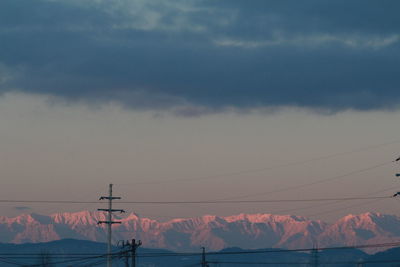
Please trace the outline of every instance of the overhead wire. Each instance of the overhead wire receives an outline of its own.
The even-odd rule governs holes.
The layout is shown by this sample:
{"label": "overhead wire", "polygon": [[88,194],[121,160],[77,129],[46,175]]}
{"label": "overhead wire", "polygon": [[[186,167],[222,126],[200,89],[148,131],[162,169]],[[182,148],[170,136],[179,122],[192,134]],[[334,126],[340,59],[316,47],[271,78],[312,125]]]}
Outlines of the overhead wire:
{"label": "overhead wire", "polygon": [[261,172],[273,169],[301,165],[313,162],[332,158],[349,154],[351,154],[390,145],[393,144],[400,143],[400,140],[394,140],[394,141],[378,144],[372,145],[351,150],[343,152],[335,153],[318,157],[286,163],[284,164],[280,164],[267,167],[242,170],[213,175],[202,176],[190,178],[179,178],[164,180],[156,180],[143,182],[127,183],[122,183],[118,185],[131,185],[162,184],[174,182],[192,182],[206,180],[214,179],[218,179],[231,176],[236,176],[245,174]]}
{"label": "overhead wire", "polygon": [[351,176],[357,174],[369,171],[392,163],[393,162],[385,162],[383,163],[377,164],[372,166],[360,169],[343,174],[330,177],[311,182],[305,183],[298,185],[289,186],[279,189],[259,192],[257,193],[247,194],[234,196],[220,199],[218,200],[229,200],[240,199],[258,196],[269,194],[278,193],[293,190],[302,188],[314,185],[334,181],[332,180],[337,180]]}
{"label": "overhead wire", "polygon": [[[314,248],[306,248],[284,249],[274,248],[276,249],[260,249],[237,251],[222,251],[206,252],[207,255],[225,255],[248,254],[278,253],[301,252],[308,252],[313,251],[317,248],[313,247]],[[364,244],[344,246],[322,247],[318,247],[318,251],[342,250],[353,249],[379,248],[388,247],[400,247],[400,241],[395,242],[377,243],[368,244]],[[52,258],[68,257],[72,256],[72,260],[79,260],[94,259],[103,258],[107,257],[107,254],[85,253],[51,253],[48,255]],[[202,255],[202,252],[149,252],[145,253],[139,253],[135,255],[139,257],[176,256],[193,256]],[[0,253],[0,259],[26,259],[41,258],[42,256],[37,254],[33,252],[29,253],[25,252],[23,253]],[[123,251],[112,253],[112,257],[119,257],[125,252]],[[81,257],[85,255],[86,257]],[[35,257],[31,256],[35,255]]]}
{"label": "overhead wire", "polygon": [[[236,255],[249,254],[283,253],[306,252],[315,251],[315,248],[299,248],[297,249],[264,249],[241,251],[227,251],[207,252],[206,255],[209,256]],[[59,260],[60,261],[52,261],[52,264],[57,264],[74,263],[74,266],[92,266],[96,264],[105,262],[107,254],[99,254],[94,256]],[[353,249],[379,248],[388,247],[400,247],[400,242],[389,242],[387,243],[381,243],[347,246],[325,247],[319,247],[318,251],[340,250]],[[136,258],[149,258],[172,257],[198,257],[203,254],[199,252],[148,252],[146,253],[140,253],[136,254]],[[27,253],[15,255],[11,258],[7,257],[0,257],[0,261],[1,261],[16,265],[30,267],[38,267],[43,265],[41,264],[24,264],[13,261],[10,259],[27,259]],[[360,262],[369,263],[378,262],[379,261],[371,261],[366,260]],[[113,253],[113,257],[120,256],[122,252],[117,253]],[[89,263],[88,260],[98,260],[98,261]],[[218,261],[218,263],[225,263],[222,261]],[[55,255],[49,254],[52,258]],[[217,261],[207,261],[211,263]],[[387,262],[394,261],[392,260],[388,260]],[[256,264],[255,262],[248,264]],[[131,258],[131,255],[127,256]]]}
{"label": "overhead wire", "polygon": [[332,198],[319,198],[297,199],[269,199],[263,200],[265,199],[253,200],[211,200],[189,201],[128,201],[120,202],[118,203],[131,204],[143,204],[150,205],[154,204],[159,205],[188,204],[242,204],[249,203],[247,204],[262,203],[271,203],[294,202],[315,202],[334,201],[338,200],[343,201],[367,200],[370,199],[390,199],[394,197],[390,196],[377,196],[375,197],[354,197]]}
{"label": "overhead wire", "polygon": [[[296,200],[283,200],[279,201],[269,200],[255,200],[239,202],[230,202],[228,201],[263,195],[297,189],[342,178],[367,171],[389,164],[389,162],[379,164],[340,175],[304,184],[291,186],[279,189],[238,196],[234,196],[222,199],[217,199],[213,201],[180,201],[182,202],[174,201],[157,201],[153,202],[149,201],[148,202],[142,201],[125,201],[117,202],[115,203],[128,204],[206,204],[211,203],[215,204],[242,203],[256,203],[279,202],[283,202],[298,201]],[[37,203],[48,204],[52,203],[57,204],[98,204],[101,202],[95,201],[80,201],[58,200],[10,200],[2,199],[0,203]],[[399,140],[370,146],[345,152],[337,153],[329,155],[306,160],[290,163],[290,165],[295,164],[302,164],[316,160],[320,160],[347,154],[354,153],[378,147],[400,142]],[[244,171],[259,171],[260,169],[255,170],[250,170]],[[262,170],[266,170],[270,168],[261,168]],[[330,201],[328,199],[319,201]],[[302,202],[310,200],[300,200]],[[351,200],[349,199],[344,199],[344,201]],[[287,164],[279,166],[287,166]],[[334,201],[342,201],[338,199]]]}
{"label": "overhead wire", "polygon": [[[297,210],[312,209],[324,206],[328,206],[343,203],[343,201],[339,200],[338,201],[334,201],[329,203],[325,203],[314,205],[310,205],[306,207],[302,207],[295,209],[288,209],[283,212],[285,212]],[[360,197],[370,195],[386,192],[392,190],[396,188],[398,188],[398,186],[390,186],[392,187],[385,188],[377,191],[365,193],[365,194],[360,195]],[[328,214],[337,211],[350,208],[354,206],[353,205],[351,206],[346,206],[339,209],[339,208],[332,209],[324,212],[323,214]],[[356,206],[360,206],[376,202],[380,201],[380,198],[379,200],[367,201],[354,205]],[[311,217],[317,215],[315,213],[311,215],[306,215],[307,217]],[[283,211],[279,211],[277,212],[281,212]]]}
{"label": "overhead wire", "polygon": [[[227,255],[250,254],[255,254],[276,253],[280,253],[303,252],[307,252],[314,251],[316,248],[300,248],[298,249],[264,249],[266,250],[260,249],[256,250],[236,251],[225,251],[211,252],[207,252],[206,255]],[[400,247],[400,242],[387,242],[389,243],[366,244],[362,245],[344,246],[328,247],[324,247],[318,248],[319,251],[330,250],[358,249],[372,248],[389,247]],[[203,255],[199,252],[173,252],[171,253],[139,253],[135,256],[140,257],[174,257],[183,256],[187,257]]]}
{"label": "overhead wire", "polygon": [[[214,261],[210,260],[212,261],[207,261],[207,263],[218,264],[226,264],[247,265],[306,265],[310,264],[310,261],[306,261],[300,262],[302,261],[292,262],[262,262],[240,261]],[[319,264],[329,265],[350,264],[348,265],[355,264],[353,265],[363,264],[384,263],[399,263],[400,259],[396,259],[392,260],[376,260],[354,261],[319,261]]]}
{"label": "overhead wire", "polygon": [[[367,200],[380,201],[386,199],[393,198],[390,196],[364,197],[331,198],[321,198],[299,199],[278,199],[256,200],[233,200],[236,199],[244,198],[285,191],[308,186],[320,183],[339,179],[356,174],[368,171],[389,164],[389,162],[385,162],[380,164],[348,173],[309,183],[266,192],[262,192],[253,194],[232,197],[228,199],[218,200],[188,201],[119,201],[115,203],[128,204],[155,204],[159,205],[172,204],[227,204],[250,203],[265,203],[288,202],[313,202],[336,201],[340,202],[345,201]],[[102,202],[96,201],[83,201],[61,200],[20,200],[0,199],[0,203],[31,203],[54,204],[97,204]],[[346,154],[345,152],[328,156],[292,163],[292,165],[303,164],[315,160],[319,160]],[[234,175],[243,174],[249,172],[260,171],[269,169],[271,168],[262,168],[262,169],[242,171],[234,173]],[[364,149],[357,149],[359,150],[347,152],[348,153],[353,153]],[[282,165],[279,167],[291,166],[288,164]],[[73,260],[80,260],[78,259],[70,259]],[[378,146],[371,146],[370,148]],[[391,143],[381,144],[384,145]],[[36,264],[31,266],[37,266]],[[353,205],[353,207],[358,205]],[[273,168],[278,166],[274,166]]]}
{"label": "overhead wire", "polygon": [[13,261],[10,260],[6,258],[0,257],[0,262],[1,262],[17,266],[23,266],[23,264]]}
{"label": "overhead wire", "polygon": [[[293,199],[267,199],[245,200],[194,200],[172,201],[115,201],[115,203],[124,204],[134,204],[138,205],[141,204],[150,205],[154,204],[159,205],[184,204],[221,204],[256,203],[270,203],[293,202],[313,202],[334,201],[338,200],[343,201],[367,200],[370,199],[389,199],[394,197],[392,196],[376,196],[372,197],[354,197],[320,198],[315,198]],[[84,201],[62,200],[22,200],[0,199],[0,203],[33,203],[52,204],[67,203],[71,204],[94,203],[99,203],[101,202],[89,201]]]}
{"label": "overhead wire", "polygon": [[[86,261],[92,259],[97,259],[101,258],[103,259],[108,255],[104,254],[102,255],[97,256],[85,257],[79,258],[67,259],[56,261],[52,261],[51,264],[57,265],[55,264],[73,263],[78,263],[82,261]],[[44,265],[42,264],[38,263],[40,264],[35,264],[25,265],[23,266],[35,267],[39,267]]]}
{"label": "overhead wire", "polygon": [[309,217],[314,217],[320,215],[327,214],[338,211],[342,211],[348,209],[356,207],[364,206],[370,204],[376,203],[382,201],[382,199],[375,199],[377,200],[367,201],[360,203],[348,206],[338,208],[330,210],[319,212],[308,215],[306,216]]}
{"label": "overhead wire", "polygon": [[[101,262],[107,262],[107,254],[83,253],[50,253],[49,257],[51,264],[55,264],[74,263],[74,266],[94,266]],[[35,264],[19,263],[9,260],[13,259],[24,260],[37,260],[35,261],[41,260],[43,256],[37,253],[0,253],[2,256],[0,259],[9,261],[9,263],[14,263],[17,265],[27,267],[38,267],[44,265],[41,263]],[[121,252],[112,253],[112,257],[119,257],[121,254]],[[91,255],[89,256],[83,257],[83,255]],[[95,262],[89,262],[94,260],[98,260]],[[56,261],[53,259],[60,259]],[[83,265],[76,265],[78,264],[85,264]]]}

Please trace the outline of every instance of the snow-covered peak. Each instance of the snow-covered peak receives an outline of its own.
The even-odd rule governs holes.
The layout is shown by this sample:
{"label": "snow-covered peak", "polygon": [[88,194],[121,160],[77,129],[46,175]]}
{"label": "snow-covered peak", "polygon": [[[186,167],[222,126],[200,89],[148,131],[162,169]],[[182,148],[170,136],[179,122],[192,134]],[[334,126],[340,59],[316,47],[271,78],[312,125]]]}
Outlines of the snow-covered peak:
{"label": "snow-covered peak", "polygon": [[228,216],[223,218],[228,222],[241,221],[248,221],[252,223],[256,223],[275,222],[279,222],[283,223],[284,222],[305,221],[307,220],[306,218],[298,216],[286,215],[277,215],[261,213],[253,214],[248,214],[242,213],[238,215]]}
{"label": "snow-covered peak", "polygon": [[52,214],[51,216],[53,219],[55,223],[64,224],[75,225],[79,224],[90,225],[96,225],[98,221],[103,220],[105,220],[106,217],[104,213],[100,212],[80,211],[81,212],[76,212],[70,213],[68,212]]}
{"label": "snow-covered peak", "polygon": [[[322,246],[391,242],[398,240],[400,236],[400,217],[371,212],[356,215],[350,214],[331,224],[308,219],[300,216],[267,214],[269,213],[241,214],[222,217],[214,215],[207,215],[191,218],[178,218],[163,222],[139,216],[135,213],[116,215],[114,219],[122,222],[113,226],[114,238],[120,240],[135,238],[142,240],[143,244],[148,247],[182,250],[183,249],[191,250],[200,246],[205,246],[209,249],[221,249],[227,247],[240,246],[244,248],[254,248],[279,247],[286,248],[311,247],[317,241]],[[0,217],[0,235],[4,237],[1,242],[22,243],[20,242],[37,242],[67,238],[85,239],[102,242],[106,240],[106,230],[104,226],[98,226],[97,221],[106,220],[106,214],[102,212],[82,211],[78,212],[66,212],[49,215],[25,214],[10,218],[4,216]]]}
{"label": "snow-covered peak", "polygon": [[141,219],[140,218],[139,215],[133,212],[130,213],[122,220],[127,221],[133,220],[137,221]]}

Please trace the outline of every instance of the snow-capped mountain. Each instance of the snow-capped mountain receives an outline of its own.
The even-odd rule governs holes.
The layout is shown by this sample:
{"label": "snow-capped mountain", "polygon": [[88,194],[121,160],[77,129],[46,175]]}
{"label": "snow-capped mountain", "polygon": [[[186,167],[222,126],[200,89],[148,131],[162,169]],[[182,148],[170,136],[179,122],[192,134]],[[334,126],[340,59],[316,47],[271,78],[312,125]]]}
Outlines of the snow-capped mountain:
{"label": "snow-capped mountain", "polygon": [[[321,246],[367,244],[397,241],[400,237],[400,217],[392,215],[385,215],[377,213],[369,213],[345,216],[333,224],[311,220],[300,216],[261,214],[245,214],[223,217],[209,215],[195,218],[175,219],[165,222],[140,217],[133,213],[119,218],[122,224],[113,226],[113,234],[114,240],[125,240],[133,238],[142,240],[145,247],[154,248],[164,248],[181,251],[197,249],[202,245],[211,250],[217,250],[229,247],[240,247],[249,249],[273,247],[288,248],[311,247],[317,243]],[[106,240],[105,225],[97,225],[97,221],[106,219],[103,213],[83,211],[74,213],[58,213],[47,216],[35,214],[25,214],[12,218],[0,217],[0,242],[7,243],[44,242],[68,238],[102,241]]]}

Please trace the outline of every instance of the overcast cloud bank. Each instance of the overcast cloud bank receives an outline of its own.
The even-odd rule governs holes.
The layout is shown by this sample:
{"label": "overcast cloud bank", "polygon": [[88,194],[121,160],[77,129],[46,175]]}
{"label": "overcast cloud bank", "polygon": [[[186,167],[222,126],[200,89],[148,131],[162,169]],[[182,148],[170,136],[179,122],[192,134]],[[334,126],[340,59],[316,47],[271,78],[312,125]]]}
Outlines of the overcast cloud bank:
{"label": "overcast cloud bank", "polygon": [[305,2],[293,1],[204,1],[84,0],[39,0],[35,1],[3,0],[0,5],[0,92],[18,91],[50,95],[74,101],[97,102],[116,102],[124,106],[137,109],[177,109],[177,114],[188,116],[221,111],[230,108],[242,110],[287,106],[303,107],[318,110],[338,111],[351,109],[360,110],[388,110],[398,108],[400,97],[399,61],[400,57],[400,19],[398,12],[400,5],[399,1],[309,1]]}

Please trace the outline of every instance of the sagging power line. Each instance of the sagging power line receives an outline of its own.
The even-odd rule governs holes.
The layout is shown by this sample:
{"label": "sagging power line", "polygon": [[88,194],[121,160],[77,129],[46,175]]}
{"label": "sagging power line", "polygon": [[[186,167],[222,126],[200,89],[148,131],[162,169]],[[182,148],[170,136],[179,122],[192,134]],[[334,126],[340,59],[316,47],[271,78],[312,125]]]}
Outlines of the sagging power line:
{"label": "sagging power line", "polygon": [[[155,257],[174,256],[172,257],[180,256],[189,257],[191,256],[196,257],[200,256],[204,253],[207,255],[227,255],[250,254],[280,253],[305,252],[311,252],[316,250],[315,246],[311,248],[283,249],[260,249],[244,251],[234,251],[194,252],[159,252],[137,253],[135,257]],[[398,242],[377,243],[371,244],[364,244],[348,246],[320,247],[318,247],[318,251],[342,250],[355,249],[377,248],[394,247],[400,247],[400,241]],[[87,257],[78,257],[78,259],[106,258],[108,254],[76,253],[68,254],[70,253],[55,253],[50,255],[53,257],[64,257],[82,255],[80,256],[88,255],[92,255]],[[15,259],[32,258],[35,256],[34,259],[41,256],[36,253],[33,252],[29,253],[0,253],[0,257],[3,258]],[[124,252],[116,252],[110,254],[114,257],[121,256]]]}
{"label": "sagging power line", "polygon": [[282,164],[275,165],[267,167],[257,168],[223,173],[219,174],[202,176],[190,178],[180,178],[165,180],[156,180],[143,182],[129,183],[122,185],[141,185],[162,184],[174,182],[193,182],[213,179],[217,179],[246,174],[261,172],[278,168],[282,168],[310,163],[316,161],[324,160],[346,155],[360,152],[381,147],[390,145],[400,143],[400,140],[394,140],[394,141],[378,144],[371,145],[352,150],[341,152],[331,154],[304,160],[295,161]]}
{"label": "sagging power line", "polygon": [[[331,198],[317,198],[295,199],[273,199],[245,200],[203,200],[195,201],[191,200],[175,201],[119,201],[114,203],[123,204],[155,204],[159,205],[168,204],[227,204],[250,203],[254,203],[295,202],[313,202],[336,201],[352,201],[361,200],[384,199],[388,199],[393,198],[393,195],[389,196],[385,196],[363,197],[353,197]],[[31,203],[54,204],[98,204],[102,202],[96,201],[90,201],[56,200],[22,200],[0,199],[0,203]],[[114,211],[120,211],[119,209]]]}

